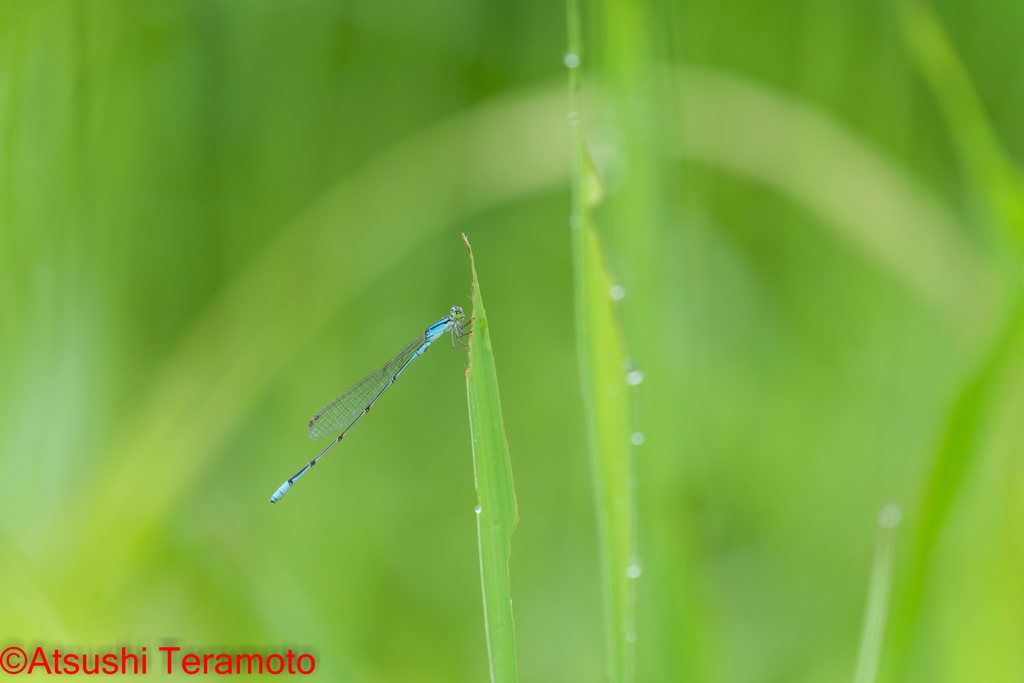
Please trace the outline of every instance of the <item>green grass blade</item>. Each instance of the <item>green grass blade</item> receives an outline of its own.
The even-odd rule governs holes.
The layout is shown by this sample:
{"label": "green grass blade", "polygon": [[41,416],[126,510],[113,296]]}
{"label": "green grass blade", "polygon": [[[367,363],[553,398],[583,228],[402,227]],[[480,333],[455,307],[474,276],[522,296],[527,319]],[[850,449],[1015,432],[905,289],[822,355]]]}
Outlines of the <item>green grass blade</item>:
{"label": "green grass blade", "polygon": [[881,510],[878,519],[878,533],[868,593],[867,604],[858,657],[853,683],[875,683],[887,621],[895,548],[895,529],[901,518],[902,512],[898,505],[891,503]]}
{"label": "green grass blade", "polygon": [[601,240],[592,222],[586,219],[576,242],[579,291],[576,302],[583,310],[578,317],[577,335],[589,439],[605,606],[605,625],[610,679],[614,681],[629,681],[633,679],[635,630],[633,586],[627,572],[633,563],[635,540],[632,449],[629,441],[631,405],[630,388],[624,381],[622,363],[627,358],[608,291],[614,285],[606,270]]}
{"label": "green grass blade", "polygon": [[[945,119],[958,156],[976,191],[987,204],[991,219],[997,223],[996,245],[1013,254],[1019,254],[1024,233],[1024,187],[1020,172],[1002,144],[987,115],[968,71],[933,6],[924,0],[901,0],[897,6],[906,45],[935,97]],[[1019,271],[1014,268],[1011,278]]]}
{"label": "green grass blade", "polygon": [[936,545],[947,524],[954,503],[970,470],[978,465],[978,445],[987,430],[993,410],[993,390],[1007,374],[1008,364],[1018,351],[1024,329],[1024,303],[1014,281],[1019,275],[1021,236],[1024,232],[1024,189],[1020,173],[998,139],[980,101],[967,70],[933,7],[922,0],[903,0],[897,5],[904,39],[921,72],[935,96],[944,117],[960,161],[996,227],[992,241],[1009,277],[1011,291],[1003,323],[974,371],[961,388],[955,400],[927,477],[914,544],[893,620],[893,644],[886,668],[886,680],[901,680],[906,678],[911,647],[920,627],[925,587],[934,559]]}
{"label": "green grass blade", "polygon": [[1009,316],[1002,330],[978,369],[962,387],[953,406],[928,476],[915,540],[903,585],[899,604],[893,619],[893,645],[888,680],[901,680],[905,677],[910,647],[919,624],[926,582],[939,538],[964,479],[975,460],[978,440],[988,423],[993,386],[1001,377],[1009,360],[1018,349],[1024,330],[1024,306],[1018,304]]}
{"label": "green grass blade", "polygon": [[517,681],[513,621],[508,566],[511,536],[518,521],[518,511],[507,444],[505,436],[488,322],[476,274],[472,251],[467,238],[463,237],[470,255],[473,283],[473,331],[469,344],[469,367],[466,374],[475,479],[478,498],[477,525],[486,634],[492,683]]}
{"label": "green grass blade", "polygon": [[[630,443],[631,391],[624,378],[623,364],[627,356],[615,310],[609,294],[615,283],[607,270],[604,247],[593,218],[593,209],[602,199],[602,182],[591,161],[584,137],[579,94],[579,68],[570,68],[570,87],[572,142],[572,225],[575,281],[575,315],[577,347],[593,480],[604,603],[608,674],[612,681],[632,681],[634,676],[635,596],[628,572],[635,558],[635,511],[632,451]],[[580,19],[578,3],[569,0],[568,7],[570,53],[580,55]]]}
{"label": "green grass blade", "polygon": [[[695,160],[771,188],[819,217],[822,228],[830,229],[834,235],[891,273],[931,307],[955,337],[973,349],[987,342],[993,333],[1004,303],[990,254],[984,253],[946,201],[908,172],[902,164],[813,101],[788,94],[764,83],[725,69],[690,65],[673,67],[671,80],[675,90],[674,149],[677,158]],[[781,146],[779,140],[792,141]]]}

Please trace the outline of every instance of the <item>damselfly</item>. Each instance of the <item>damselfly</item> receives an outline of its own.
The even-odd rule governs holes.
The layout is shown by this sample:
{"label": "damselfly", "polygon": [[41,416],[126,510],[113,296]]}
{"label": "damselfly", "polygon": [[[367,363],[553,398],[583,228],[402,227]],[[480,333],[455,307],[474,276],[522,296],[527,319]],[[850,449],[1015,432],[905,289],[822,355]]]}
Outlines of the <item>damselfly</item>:
{"label": "damselfly", "polygon": [[326,405],[309,420],[306,430],[310,439],[319,439],[343,430],[325,449],[293,476],[283,483],[271,497],[270,502],[275,503],[282,498],[292,485],[315,465],[332,447],[338,443],[396,380],[413,359],[424,353],[429,346],[446,333],[450,334],[453,348],[458,344],[464,347],[463,338],[469,335],[469,328],[472,320],[464,322],[465,316],[461,307],[455,306],[450,309],[449,315],[426,328],[423,333],[403,348],[389,361]]}

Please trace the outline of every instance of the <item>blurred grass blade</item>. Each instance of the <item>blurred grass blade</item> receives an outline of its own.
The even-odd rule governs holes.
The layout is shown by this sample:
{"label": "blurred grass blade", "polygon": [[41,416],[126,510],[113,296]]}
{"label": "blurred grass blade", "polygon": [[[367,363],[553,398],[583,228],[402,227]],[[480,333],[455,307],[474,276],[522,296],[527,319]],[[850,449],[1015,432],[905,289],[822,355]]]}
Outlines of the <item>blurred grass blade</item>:
{"label": "blurred grass blade", "polygon": [[693,65],[675,67],[672,72],[677,101],[675,153],[767,185],[818,215],[826,228],[897,277],[926,301],[951,331],[973,349],[990,338],[1004,302],[989,258],[968,236],[956,215],[919,181],[868,140],[810,101],[788,95],[765,84],[726,70]]}
{"label": "blurred grass blade", "polygon": [[894,618],[892,655],[887,656],[886,678],[899,680],[905,677],[911,648],[921,620],[923,597],[936,546],[964,480],[975,463],[980,440],[986,430],[992,410],[992,394],[1018,350],[1024,327],[1024,303],[1015,279],[1019,277],[1019,251],[1024,228],[1024,187],[1020,174],[996,136],[965,67],[933,7],[921,0],[901,0],[898,4],[901,27],[909,49],[940,106],[962,164],[996,226],[993,243],[1010,279],[1012,298],[1008,303],[1000,331],[956,398],[927,478],[913,550]]}
{"label": "blurred grass blade", "polygon": [[4,531],[0,528],[0,598],[4,607],[4,626],[8,634],[19,633],[42,633],[55,640],[67,642],[70,638],[57,610],[53,605],[42,576],[34,570],[18,548],[8,540]]}
{"label": "blurred grass blade", "polygon": [[1019,351],[1020,338],[1024,330],[1024,307],[1019,302],[1006,322],[995,343],[983,360],[980,366],[960,390],[952,409],[939,448],[929,472],[909,567],[903,583],[899,604],[894,619],[890,673],[897,681],[903,678],[911,644],[919,621],[925,584],[936,546],[958,492],[975,456],[980,436],[987,424],[993,387],[1001,377],[1009,360]]}
{"label": "blurred grass blade", "polygon": [[901,0],[897,3],[901,29],[910,52],[937,100],[944,116],[960,160],[972,181],[975,189],[987,203],[990,216],[997,224],[996,244],[1017,253],[1024,238],[1024,180],[994,131],[967,70],[933,7],[923,0]]}
{"label": "blurred grass blade", "polygon": [[477,524],[486,634],[492,683],[517,681],[513,620],[508,567],[510,539],[518,520],[518,511],[508,450],[503,424],[498,387],[487,318],[476,274],[472,251],[467,238],[463,235],[470,256],[473,284],[473,330],[469,344],[469,366],[466,377],[475,478],[478,499]]}
{"label": "blurred grass blade", "polygon": [[[629,575],[635,553],[635,509],[632,483],[633,469],[630,441],[630,388],[625,383],[623,364],[627,356],[613,304],[609,294],[615,284],[607,269],[603,244],[594,222],[593,209],[603,198],[603,186],[587,148],[582,123],[579,89],[579,70],[578,65],[570,69],[570,116],[572,147],[572,211],[570,221],[572,231],[575,286],[575,318],[577,347],[593,480],[604,603],[608,674],[612,681],[632,681],[634,673],[634,643],[636,639],[634,616],[635,598]],[[580,18],[578,3],[574,0],[567,3],[570,55],[581,55]]]}
{"label": "blurred grass blade", "polygon": [[854,679],[854,683],[875,683],[885,631],[888,613],[894,555],[895,529],[901,518],[902,513],[900,507],[894,503],[886,506],[880,511],[878,518],[879,529],[869,586],[867,605],[858,658]]}
{"label": "blurred grass blade", "polygon": [[633,588],[628,574],[634,553],[635,539],[632,453],[630,443],[630,389],[624,381],[622,366],[626,356],[608,291],[614,285],[605,267],[602,243],[592,221],[584,220],[584,225],[576,231],[577,305],[583,310],[577,314],[578,349],[588,430],[604,597],[609,675],[613,681],[632,681],[635,633]]}

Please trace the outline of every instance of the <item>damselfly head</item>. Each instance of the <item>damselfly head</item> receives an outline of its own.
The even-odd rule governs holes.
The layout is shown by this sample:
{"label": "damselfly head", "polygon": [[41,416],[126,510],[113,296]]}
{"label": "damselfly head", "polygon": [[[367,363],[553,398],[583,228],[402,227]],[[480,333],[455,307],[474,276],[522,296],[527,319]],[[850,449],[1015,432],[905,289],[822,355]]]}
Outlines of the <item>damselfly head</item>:
{"label": "damselfly head", "polygon": [[450,311],[451,316],[453,319],[460,320],[464,318],[464,314],[462,308],[458,306],[453,306]]}

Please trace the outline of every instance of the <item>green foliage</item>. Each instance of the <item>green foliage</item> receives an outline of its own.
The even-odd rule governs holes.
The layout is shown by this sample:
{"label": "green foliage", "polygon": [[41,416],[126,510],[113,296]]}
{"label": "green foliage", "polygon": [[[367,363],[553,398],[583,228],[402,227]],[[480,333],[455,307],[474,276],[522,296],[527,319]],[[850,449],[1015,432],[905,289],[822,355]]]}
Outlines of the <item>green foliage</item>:
{"label": "green foliage", "polygon": [[993,255],[1009,278],[1006,310],[1000,312],[1003,321],[988,343],[988,349],[963,383],[954,402],[925,482],[918,528],[896,615],[888,676],[896,681],[905,677],[913,638],[921,628],[923,600],[928,577],[933,571],[935,551],[953,507],[979,457],[986,430],[990,430],[1000,385],[1019,383],[1013,361],[1020,354],[1024,317],[1024,300],[1020,295],[1021,241],[1024,234],[1024,177],[1004,150],[990,124],[965,68],[933,8],[920,0],[901,0],[898,5],[905,39],[940,106],[971,189],[983,207]]}
{"label": "green foliage", "polygon": [[[594,166],[585,133],[586,121],[581,114],[580,66],[570,66],[570,122],[572,142],[572,193],[570,225],[572,231],[577,355],[586,421],[596,516],[603,598],[607,673],[611,681],[624,682],[635,680],[635,594],[629,573],[636,564],[634,473],[630,441],[631,391],[625,380],[628,358],[610,294],[615,284],[607,268],[607,255],[594,219],[594,209],[603,199],[603,182]],[[582,52],[578,2],[568,1],[569,54],[578,57]]]}
{"label": "green foliage", "polygon": [[514,629],[508,567],[511,536],[518,521],[518,509],[503,421],[488,320],[484,306],[471,248],[467,238],[462,236],[470,253],[473,288],[472,324],[473,329],[469,342],[469,365],[466,376],[475,479],[478,503],[476,511],[486,635],[492,683],[517,681]]}
{"label": "green foliage", "polygon": [[604,248],[591,218],[586,218],[577,232],[575,249],[579,252],[577,284],[581,291],[577,296],[582,312],[577,314],[578,351],[588,426],[605,610],[605,631],[611,681],[632,681],[636,633],[633,581],[628,572],[635,571],[635,509],[630,421],[631,388],[624,380],[623,363],[627,358],[608,292],[614,285],[606,270]]}
{"label": "green foliage", "polygon": [[[502,410],[521,514],[507,571],[515,604],[515,664],[524,681],[586,681],[630,677],[632,649],[620,622],[633,621],[636,680],[745,683],[852,679],[862,639],[863,680],[879,655],[883,682],[1021,680],[1019,579],[1024,555],[1021,294],[1024,18],[1016,4],[992,0],[585,2],[574,20],[579,127],[566,126],[565,7],[547,2],[230,2],[0,1],[0,640],[93,648],[127,640],[152,647],[165,637],[197,647],[297,645],[315,651],[323,681],[484,681],[489,667],[481,610],[462,354],[435,344],[279,507],[266,496],[320,449],[304,435],[309,416],[467,295],[463,231],[483,258],[492,348],[500,363]],[[878,507],[896,501],[905,519],[886,539],[893,603],[886,623],[881,579],[871,583]],[[630,368],[645,373],[637,387],[622,383]],[[572,239],[566,214],[584,217]]]}

